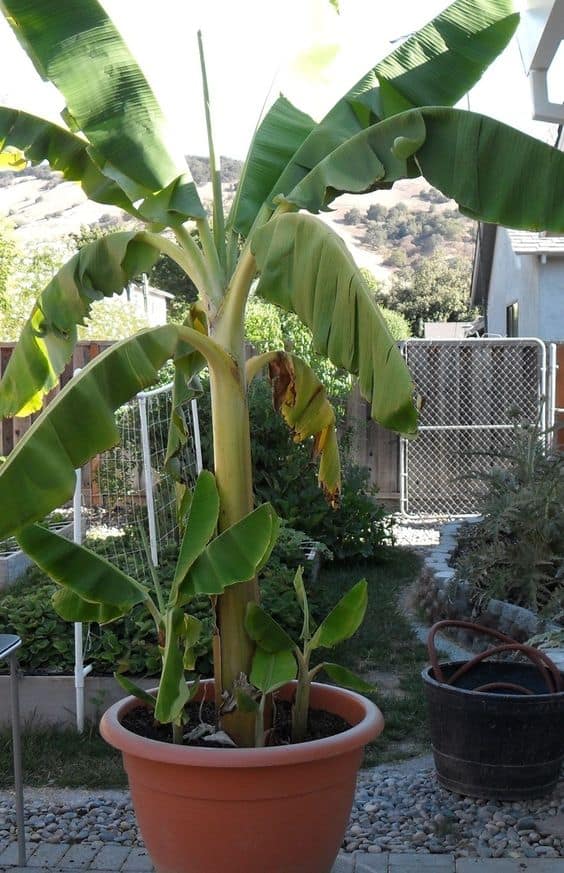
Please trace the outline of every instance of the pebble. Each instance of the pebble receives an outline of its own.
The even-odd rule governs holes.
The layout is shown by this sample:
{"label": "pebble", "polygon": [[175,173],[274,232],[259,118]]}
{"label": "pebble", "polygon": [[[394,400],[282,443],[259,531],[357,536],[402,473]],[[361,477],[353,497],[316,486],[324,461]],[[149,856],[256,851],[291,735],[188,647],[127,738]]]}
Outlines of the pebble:
{"label": "pebble", "polygon": [[439,785],[434,770],[424,769],[406,774],[395,771],[391,765],[360,773],[355,801],[343,846],[344,850],[411,852],[434,854],[452,852],[458,857],[481,858],[564,858],[564,838],[539,833],[542,821],[549,817],[564,814],[564,772],[555,792],[547,797],[519,802],[507,802],[468,798],[448,792]]}

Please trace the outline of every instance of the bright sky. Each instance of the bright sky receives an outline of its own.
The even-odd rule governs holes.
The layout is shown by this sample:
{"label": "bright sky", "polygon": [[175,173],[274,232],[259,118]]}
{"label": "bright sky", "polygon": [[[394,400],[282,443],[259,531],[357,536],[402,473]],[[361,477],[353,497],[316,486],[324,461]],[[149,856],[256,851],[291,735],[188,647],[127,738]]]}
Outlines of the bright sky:
{"label": "bright sky", "polygon": [[[201,96],[196,31],[203,31],[217,152],[243,159],[265,101],[271,102],[281,91],[300,108],[319,118],[337,98],[378,60],[394,49],[390,41],[419,28],[449,4],[442,0],[340,0],[341,12],[338,16],[328,0],[240,0],[236,3],[214,0],[102,0],[143,67],[186,154],[207,154],[207,144]],[[552,142],[555,136],[547,125],[531,121],[531,99],[515,39],[470,94],[470,108],[493,116]],[[0,15],[0,55],[2,68],[0,102],[57,120],[62,103],[54,89],[42,82]],[[326,65],[320,70],[318,60],[325,59]]]}

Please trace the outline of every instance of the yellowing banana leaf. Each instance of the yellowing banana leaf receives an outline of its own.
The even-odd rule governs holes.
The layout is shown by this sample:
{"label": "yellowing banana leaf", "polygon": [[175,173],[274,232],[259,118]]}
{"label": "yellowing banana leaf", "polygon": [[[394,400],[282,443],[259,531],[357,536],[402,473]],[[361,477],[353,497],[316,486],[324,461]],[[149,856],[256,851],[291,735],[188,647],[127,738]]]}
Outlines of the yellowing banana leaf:
{"label": "yellowing banana leaf", "polygon": [[264,117],[255,134],[240,178],[236,195],[227,224],[228,228],[231,226],[241,234],[247,236],[259,211],[288,162],[305,139],[315,126],[313,119],[298,109],[281,94]]}
{"label": "yellowing banana leaf", "polygon": [[[88,549],[69,540],[35,523],[17,532],[16,538],[20,546],[33,561],[58,584],[62,586],[87,604],[92,604],[110,608],[110,612],[114,611],[112,618],[127,614],[133,606],[145,600],[148,594],[146,587],[136,581],[103,558]],[[71,621],[83,620],[81,616],[71,615]],[[67,609],[71,605],[68,599],[64,599],[63,604]]]}
{"label": "yellowing banana leaf", "polygon": [[41,76],[55,84],[66,100],[65,120],[72,131],[82,131],[89,144],[89,153],[103,174],[118,184],[132,203],[149,197],[151,219],[168,223],[180,209],[186,217],[203,217],[203,210],[195,187],[186,175],[185,170],[173,157],[169,145],[164,116],[148,83],[119,33],[98,0],[59,0],[55,3],[46,3],[42,0],[2,0],[4,14]]}
{"label": "yellowing banana leaf", "polygon": [[272,384],[274,408],[280,412],[293,433],[295,442],[301,442],[310,436],[314,436],[314,455],[320,457],[319,482],[330,504],[334,506],[338,504],[341,485],[339,452],[336,434],[335,413],[321,383],[311,368],[298,357],[284,352],[279,352],[276,358],[269,363],[269,373]]}
{"label": "yellowing banana leaf", "polygon": [[285,214],[271,220],[254,233],[251,245],[261,274],[257,294],[288,311],[295,312],[312,332],[314,350],[327,356],[337,367],[341,367],[358,376],[361,393],[371,404],[373,418],[385,426],[405,434],[416,432],[417,416],[412,397],[413,387],[409,373],[380,313],[374,304],[352,257],[339,237],[319,220],[305,214]]}
{"label": "yellowing banana leaf", "polygon": [[75,470],[96,454],[107,450],[120,440],[114,416],[116,410],[137,393],[155,383],[160,367],[175,353],[180,329],[170,325],[145,330],[111,347],[96,358],[68,383],[37,419],[0,468],[0,537],[8,536],[26,525],[39,520],[71,498],[75,487]]}
{"label": "yellowing banana leaf", "polygon": [[0,153],[0,171],[8,170],[9,171],[21,171],[27,166],[27,162],[22,151],[11,146],[6,146]]}
{"label": "yellowing banana leaf", "polygon": [[47,159],[51,169],[62,173],[65,179],[72,181],[78,181],[89,198],[97,202],[119,206],[133,215],[139,215],[130,200],[114,181],[103,175],[88,153],[87,148],[88,144],[84,139],[49,121],[25,112],[6,107],[0,107],[0,147],[18,147],[29,163],[38,164]]}
{"label": "yellowing banana leaf", "polygon": [[[436,18],[412,35],[373,68],[336,104],[297,150],[271,191],[270,201],[278,194],[288,195],[317,164],[344,142],[364,129],[389,116],[416,106],[435,105],[453,105],[477,82],[485,70],[510,41],[518,22],[510,0],[456,0]],[[384,180],[380,187],[390,187]]]}
{"label": "yellowing banana leaf", "polygon": [[76,339],[76,326],[84,323],[95,300],[121,293],[131,279],[149,270],[160,254],[158,236],[142,232],[119,232],[102,238],[84,247],[59,270],[41,294],[22,333],[0,384],[0,417],[19,415],[25,416],[40,409],[44,395],[58,384],[58,377],[71,358]]}
{"label": "yellowing banana leaf", "polygon": [[170,597],[171,604],[176,604],[180,586],[196,560],[210,540],[216,528],[219,514],[219,496],[214,475],[208,471],[202,471],[196,482],[177,561]]}
{"label": "yellowing banana leaf", "polygon": [[177,608],[173,608],[168,610],[165,616],[165,649],[163,657],[163,668],[160,681],[155,709],[155,718],[162,723],[178,722],[186,703],[194,696],[195,688],[186,682],[184,674],[184,644],[186,629],[183,610]]}
{"label": "yellowing banana leaf", "polygon": [[279,519],[270,504],[263,504],[230,527],[209,543],[193,563],[185,578],[178,586],[177,605],[183,605],[197,594],[217,595],[222,593],[227,586],[252,579],[268,559],[277,537],[279,526]]}

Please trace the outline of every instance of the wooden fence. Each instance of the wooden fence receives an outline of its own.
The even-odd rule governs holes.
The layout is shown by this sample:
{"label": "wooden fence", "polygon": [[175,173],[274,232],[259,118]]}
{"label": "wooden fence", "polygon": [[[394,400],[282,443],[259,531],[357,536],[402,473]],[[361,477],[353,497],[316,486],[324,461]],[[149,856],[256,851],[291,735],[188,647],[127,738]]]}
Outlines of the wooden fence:
{"label": "wooden fence", "polygon": [[[101,352],[107,348],[113,343],[106,341],[78,342],[74,349],[73,358],[65,368],[61,376],[60,383],[48,396],[46,402],[50,402],[67,383],[71,378],[75,370],[83,367]],[[0,454],[7,456],[27,431],[39,413],[36,413],[27,417],[7,418],[0,421]],[[1,342],[0,347],[0,375],[3,376],[15,346],[16,342]]]}

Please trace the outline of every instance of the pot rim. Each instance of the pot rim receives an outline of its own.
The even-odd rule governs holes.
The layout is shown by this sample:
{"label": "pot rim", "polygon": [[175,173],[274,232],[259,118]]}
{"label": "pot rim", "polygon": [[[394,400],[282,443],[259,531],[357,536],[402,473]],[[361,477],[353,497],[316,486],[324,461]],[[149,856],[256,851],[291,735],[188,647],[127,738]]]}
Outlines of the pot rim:
{"label": "pot rim", "polygon": [[[431,664],[421,671],[421,676],[424,682],[429,685],[454,694],[470,695],[474,698],[492,700],[501,697],[514,699],[519,702],[532,705],[533,703],[558,700],[564,698],[564,691],[558,692],[534,693],[530,695],[514,693],[510,691],[496,694],[489,692],[482,692],[451,685],[440,682],[431,675],[433,668]],[[467,662],[466,660],[459,660],[457,661],[448,661],[442,662],[441,666],[460,666]],[[522,666],[530,666],[534,669],[534,665],[528,665],[526,664]]]}
{"label": "pot rim", "polygon": [[[139,756],[141,747],[143,757],[157,762],[201,767],[232,768],[286,766],[316,759],[326,759],[361,748],[381,733],[384,726],[384,718],[378,707],[365,697],[350,690],[315,682],[311,684],[313,701],[323,709],[327,700],[338,698],[350,702],[360,717],[358,722],[345,731],[326,738],[284,746],[259,748],[217,749],[176,745],[143,737],[132,732],[122,726],[121,719],[129,710],[144,704],[132,695],[122,699],[107,709],[100,722],[100,733],[107,742],[124,753]],[[205,679],[200,684],[207,687],[213,686],[213,679]],[[294,681],[289,686],[298,684]]]}

